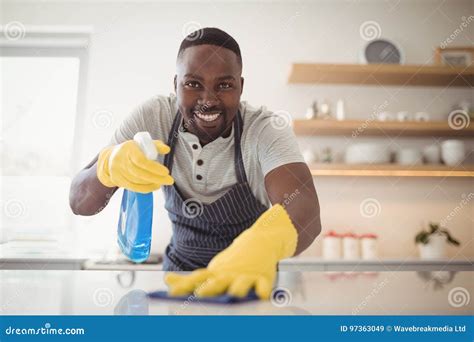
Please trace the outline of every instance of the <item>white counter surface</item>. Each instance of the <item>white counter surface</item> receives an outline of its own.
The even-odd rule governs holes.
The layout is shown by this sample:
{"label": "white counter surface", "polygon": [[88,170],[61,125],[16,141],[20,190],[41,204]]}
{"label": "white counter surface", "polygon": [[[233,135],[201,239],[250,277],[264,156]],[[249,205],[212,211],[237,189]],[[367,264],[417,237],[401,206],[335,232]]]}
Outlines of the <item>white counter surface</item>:
{"label": "white counter surface", "polygon": [[296,257],[283,260],[279,264],[280,271],[355,271],[359,272],[370,271],[470,271],[474,270],[474,260],[464,259],[444,259],[424,260],[417,258],[410,257],[402,258],[383,258],[372,260],[364,260],[360,259],[356,260],[327,260],[317,257]]}
{"label": "white counter surface", "polygon": [[474,271],[400,272],[279,272],[277,286],[285,291],[285,302],[260,301],[230,306],[222,305],[197,303],[192,300],[185,302],[173,302],[147,299],[146,292],[167,288],[163,281],[164,271],[95,271],[5,270],[0,272],[0,310],[2,315],[120,315],[124,314],[157,315],[291,315],[295,314],[336,315],[468,315],[474,313]]}

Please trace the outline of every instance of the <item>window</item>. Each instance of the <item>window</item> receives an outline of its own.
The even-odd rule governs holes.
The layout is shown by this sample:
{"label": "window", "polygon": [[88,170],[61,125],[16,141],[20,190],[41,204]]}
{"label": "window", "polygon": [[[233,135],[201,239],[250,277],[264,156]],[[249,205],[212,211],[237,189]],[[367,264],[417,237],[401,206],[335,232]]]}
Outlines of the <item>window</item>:
{"label": "window", "polygon": [[79,68],[79,59],[71,57],[0,57],[0,65],[2,72],[2,110],[3,116],[2,145],[2,167],[4,176],[68,176],[72,152],[77,101]]}
{"label": "window", "polygon": [[71,213],[68,204],[68,197],[71,175],[79,146],[75,142],[80,139],[83,115],[88,41],[89,32],[70,28],[26,28],[22,39],[10,39],[4,34],[0,41],[1,108],[2,112],[0,140],[1,210],[0,242],[15,239],[52,240],[57,239],[59,235],[72,231]]}

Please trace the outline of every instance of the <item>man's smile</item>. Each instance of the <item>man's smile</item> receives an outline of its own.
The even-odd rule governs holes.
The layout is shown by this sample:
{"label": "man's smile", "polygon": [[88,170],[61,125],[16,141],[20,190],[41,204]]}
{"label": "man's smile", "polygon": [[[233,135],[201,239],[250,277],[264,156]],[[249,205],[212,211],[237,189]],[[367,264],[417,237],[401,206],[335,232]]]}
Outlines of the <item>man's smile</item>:
{"label": "man's smile", "polygon": [[222,111],[203,112],[199,111],[194,111],[193,113],[197,118],[202,120],[206,122],[212,122],[217,121],[222,114]]}

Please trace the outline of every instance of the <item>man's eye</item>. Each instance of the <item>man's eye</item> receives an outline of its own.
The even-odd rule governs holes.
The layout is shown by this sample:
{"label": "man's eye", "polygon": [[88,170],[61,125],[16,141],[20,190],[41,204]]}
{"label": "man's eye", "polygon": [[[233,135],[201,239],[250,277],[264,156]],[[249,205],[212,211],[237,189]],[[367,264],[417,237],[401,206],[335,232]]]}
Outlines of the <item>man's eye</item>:
{"label": "man's eye", "polygon": [[232,87],[232,85],[231,84],[226,82],[227,83],[221,83],[219,86],[220,89],[228,89]]}
{"label": "man's eye", "polygon": [[194,81],[187,81],[189,82],[185,82],[185,86],[193,88],[199,88],[200,86],[200,84],[198,82]]}

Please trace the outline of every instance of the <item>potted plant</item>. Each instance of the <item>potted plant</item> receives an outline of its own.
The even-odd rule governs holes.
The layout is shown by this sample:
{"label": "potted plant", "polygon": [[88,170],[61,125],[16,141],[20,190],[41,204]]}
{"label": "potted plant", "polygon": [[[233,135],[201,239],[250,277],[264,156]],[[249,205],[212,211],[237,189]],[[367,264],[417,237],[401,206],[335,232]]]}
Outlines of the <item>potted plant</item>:
{"label": "potted plant", "polygon": [[417,234],[415,238],[415,242],[418,246],[419,251],[421,259],[426,259],[430,260],[435,259],[440,259],[445,257],[445,252],[446,242],[456,246],[460,246],[460,242],[451,236],[449,232],[446,228],[442,227],[437,223],[429,223],[429,231],[423,230]]}

